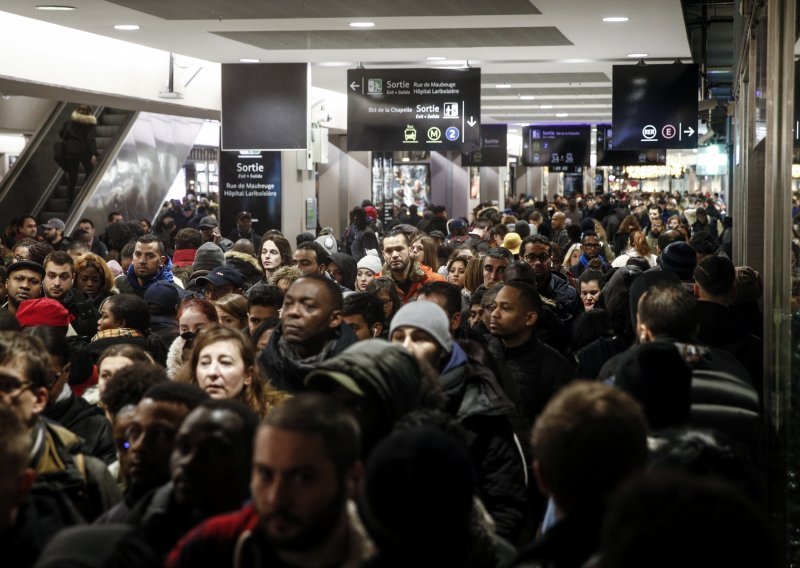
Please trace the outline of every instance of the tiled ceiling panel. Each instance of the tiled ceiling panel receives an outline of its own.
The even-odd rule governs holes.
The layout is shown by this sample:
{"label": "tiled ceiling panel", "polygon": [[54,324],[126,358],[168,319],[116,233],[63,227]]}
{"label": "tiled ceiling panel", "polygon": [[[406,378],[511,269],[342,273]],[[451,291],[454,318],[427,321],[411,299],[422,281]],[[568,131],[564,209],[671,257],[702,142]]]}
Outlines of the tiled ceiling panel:
{"label": "tiled ceiling panel", "polygon": [[287,1],[265,0],[210,0],[202,2],[194,0],[109,0],[114,4],[168,20],[253,19],[400,17],[414,16],[431,17],[497,15],[536,15],[541,13],[529,0],[405,0],[401,2],[380,2],[373,0],[343,0],[311,1],[293,0]]}
{"label": "tiled ceiling panel", "polygon": [[522,27],[518,28],[449,29],[381,30],[367,30],[358,32],[335,30],[274,32],[270,31],[234,32],[222,32],[215,34],[229,39],[263,49],[275,50],[364,49],[395,49],[469,47],[528,47],[569,45],[572,43],[555,27]]}

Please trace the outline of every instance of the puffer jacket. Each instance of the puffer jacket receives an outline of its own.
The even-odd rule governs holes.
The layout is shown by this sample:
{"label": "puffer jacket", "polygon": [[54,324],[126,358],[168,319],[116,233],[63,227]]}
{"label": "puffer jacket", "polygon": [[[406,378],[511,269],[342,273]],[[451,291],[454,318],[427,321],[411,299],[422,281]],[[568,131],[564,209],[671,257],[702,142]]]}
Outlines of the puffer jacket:
{"label": "puffer jacket", "polygon": [[258,263],[257,259],[251,255],[233,250],[229,250],[224,253],[226,266],[233,268],[239,271],[243,279],[243,285],[241,289],[246,290],[261,281],[263,277],[263,272]]}
{"label": "puffer jacket", "polygon": [[447,410],[456,417],[469,434],[469,448],[478,473],[479,496],[494,520],[498,534],[512,542],[516,542],[530,521],[527,503],[527,473],[524,458],[512,425],[516,418],[516,408],[503,392],[491,371],[483,365],[469,358],[458,344],[454,344],[452,352],[440,376],[439,380],[447,400]]}

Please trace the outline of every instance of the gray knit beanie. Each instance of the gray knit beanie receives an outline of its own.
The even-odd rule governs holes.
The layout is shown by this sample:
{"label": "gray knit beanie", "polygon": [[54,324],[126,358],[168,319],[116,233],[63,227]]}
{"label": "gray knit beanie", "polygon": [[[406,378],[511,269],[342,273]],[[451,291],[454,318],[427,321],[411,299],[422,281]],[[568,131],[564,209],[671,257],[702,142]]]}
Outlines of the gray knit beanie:
{"label": "gray knit beanie", "polygon": [[218,245],[212,242],[206,242],[197,249],[194,261],[192,265],[192,271],[195,272],[201,270],[211,271],[215,268],[226,265],[224,253]]}
{"label": "gray knit beanie", "polygon": [[453,341],[450,333],[448,316],[440,306],[432,302],[424,300],[418,300],[409,303],[400,308],[392,319],[389,334],[390,339],[396,329],[405,326],[413,327],[426,332],[443,348],[446,353],[451,353],[453,346]]}

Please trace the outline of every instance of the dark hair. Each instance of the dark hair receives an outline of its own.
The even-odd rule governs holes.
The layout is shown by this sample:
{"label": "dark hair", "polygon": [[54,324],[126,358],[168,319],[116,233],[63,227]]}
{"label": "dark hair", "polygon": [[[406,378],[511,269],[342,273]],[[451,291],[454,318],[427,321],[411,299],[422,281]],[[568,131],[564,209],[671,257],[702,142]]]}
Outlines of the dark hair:
{"label": "dark hair", "polygon": [[130,241],[123,246],[120,252],[120,259],[131,258],[132,260],[133,256],[136,242]]}
{"label": "dark hair", "polygon": [[485,258],[493,258],[508,261],[510,264],[513,260],[513,256],[509,249],[501,247],[495,247],[489,249],[486,254]]}
{"label": "dark hair", "polygon": [[121,216],[124,218],[123,214],[119,211],[112,211],[108,214],[107,219],[108,223],[111,223],[114,217],[117,216]]}
{"label": "dark hair", "polygon": [[82,218],[81,218],[78,223],[79,225],[85,223],[89,224],[92,228],[95,228],[95,225],[92,220],[86,217]]}
{"label": "dark hair", "polygon": [[239,401],[228,399],[207,399],[195,407],[212,411],[219,411],[228,412],[237,416],[241,425],[240,430],[234,438],[234,442],[241,445],[246,467],[245,470],[249,473],[252,466],[253,454],[254,446],[253,442],[259,425],[259,416],[251,408]]}
{"label": "dark hair", "polygon": [[314,252],[316,257],[316,261],[318,265],[326,265],[329,261],[329,255],[327,251],[320,244],[315,241],[311,241],[299,244],[296,249],[297,251],[302,250],[310,250]]}
{"label": "dark hair", "polygon": [[588,237],[595,237],[599,239],[599,238],[598,234],[594,231],[584,231],[581,236],[581,244]]}
{"label": "dark hair", "polygon": [[151,387],[169,380],[165,370],[160,364],[137,362],[137,364],[129,365],[119,369],[107,383],[101,399],[104,407],[113,416],[126,406],[137,404]]}
{"label": "dark hair", "polygon": [[448,318],[452,318],[461,311],[462,303],[462,296],[460,290],[455,286],[447,282],[437,281],[425,283],[420,289],[420,293],[425,296],[436,295],[444,297],[446,301]]}
{"label": "dark hair", "polygon": [[572,347],[574,353],[580,349],[599,338],[606,336],[609,325],[609,318],[606,311],[600,308],[596,308],[589,311],[585,311],[578,314],[572,326]]}
{"label": "dark hair", "polygon": [[154,234],[146,234],[137,238],[136,243],[139,244],[148,244],[157,243],[158,247],[159,255],[163,256],[165,253],[164,243]]}
{"label": "dark hair", "polygon": [[670,244],[674,242],[679,241],[683,242],[686,240],[683,236],[679,231],[675,230],[668,230],[662,232],[658,238],[657,245],[659,250],[662,251]]}
{"label": "dark hair", "polygon": [[403,237],[406,243],[406,247],[411,245],[409,235],[404,232],[400,230],[395,229],[385,234],[382,240],[382,245],[385,246],[385,240],[388,238]]}
{"label": "dark hair", "polygon": [[145,301],[137,295],[125,293],[110,296],[103,302],[108,308],[116,320],[125,323],[125,327],[134,329],[146,335],[150,327],[150,315],[148,307]]}
{"label": "dark hair", "polygon": [[308,281],[318,282],[327,292],[330,302],[330,307],[334,310],[342,310],[343,298],[342,291],[338,283],[324,275],[320,274],[307,274],[295,281],[292,286],[297,282]]}
{"label": "dark hair", "polygon": [[322,441],[322,450],[333,463],[341,476],[359,461],[361,453],[359,425],[351,412],[331,397],[323,394],[307,392],[298,394],[274,408],[262,422],[262,426],[298,432],[308,435],[319,436]]}
{"label": "dark hair", "polygon": [[578,281],[580,283],[588,283],[593,281],[597,281],[601,286],[604,279],[604,274],[599,271],[589,269],[586,270],[579,276]]}
{"label": "dark hair", "polygon": [[[265,233],[262,238],[261,248],[262,250],[265,243],[269,241],[274,243],[280,254],[282,263],[282,266],[292,266],[292,251],[290,242],[284,237],[282,235],[270,234]],[[256,255],[260,266],[261,262],[261,250],[260,249]]]}
{"label": "dark hair", "polygon": [[527,282],[536,287],[536,277],[534,269],[526,262],[521,260],[518,260],[511,263],[506,267],[504,273],[506,283],[513,280],[523,281]]}
{"label": "dark hair", "polygon": [[684,289],[679,282],[669,281],[662,281],[652,284],[640,297],[638,305],[638,320],[649,328],[652,334],[657,337],[665,335],[680,340],[690,339],[694,335],[697,326],[696,303],[695,297]]}
{"label": "dark hair", "polygon": [[346,295],[343,299],[343,316],[361,315],[366,323],[370,327],[376,323],[384,324],[384,313],[382,303],[374,295],[367,292],[356,292]]}
{"label": "dark hair", "polygon": [[49,388],[50,378],[49,360],[41,354],[48,352],[41,340],[35,337],[23,334],[17,331],[0,331],[0,365],[19,365],[23,370],[24,378],[31,382],[33,388]]}
{"label": "dark hair", "polygon": [[724,257],[711,255],[704,258],[698,264],[694,273],[694,280],[701,288],[709,294],[716,296],[728,294],[732,291],[736,280],[736,269],[730,259]]}
{"label": "dark hair", "polygon": [[551,252],[552,248],[552,244],[548,238],[543,235],[537,234],[526,237],[522,240],[521,251],[524,251],[528,243],[529,244],[540,244],[548,247],[548,252]]}
{"label": "dark hair", "polygon": [[175,381],[168,381],[164,382],[159,382],[148,389],[142,397],[156,401],[167,402],[184,405],[191,411],[203,402],[209,399],[209,395],[196,385],[188,383]]}
{"label": "dark hair", "polygon": [[73,258],[66,252],[61,250],[57,250],[48,254],[45,258],[43,264],[44,268],[50,262],[58,266],[69,265],[73,272],[75,268],[75,262]]}
{"label": "dark hair", "polygon": [[[402,301],[397,290],[396,284],[392,278],[388,277],[381,277],[379,278],[374,278],[367,286],[366,291],[371,294],[376,295],[380,292],[386,292],[392,301],[392,315],[398,311],[402,305]],[[386,325],[390,323],[389,321],[385,321]]]}
{"label": "dark hair", "polygon": [[709,231],[699,231],[692,236],[689,242],[698,254],[710,255],[715,253],[719,247],[717,240]]}
{"label": "dark hair", "polygon": [[485,218],[479,218],[472,225],[474,229],[481,229],[488,230],[492,228],[492,223],[489,219]]}
{"label": "dark hair", "polygon": [[196,229],[187,227],[179,230],[175,236],[175,250],[192,249],[198,249],[203,243],[203,237],[201,232]]}
{"label": "dark hair", "polygon": [[4,479],[15,479],[27,466],[29,462],[32,442],[26,427],[15,413],[4,405],[0,405],[0,452],[0,460]]}
{"label": "dark hair", "polygon": [[38,326],[28,327],[23,330],[23,334],[38,338],[45,345],[46,353],[56,356],[62,365],[70,361],[70,349],[69,344],[66,339],[65,332],[54,327],[46,325],[36,325]]}
{"label": "dark hair", "polygon": [[255,349],[258,349],[258,343],[262,335],[269,330],[277,327],[281,320],[277,317],[270,317],[263,320],[253,331],[250,336],[251,343]]}
{"label": "dark hair", "polygon": [[282,308],[284,294],[277,286],[260,282],[247,291],[246,296],[250,307],[257,306],[273,307],[278,310]]}
{"label": "dark hair", "polygon": [[519,298],[525,303],[527,308],[536,312],[539,317],[542,317],[543,309],[541,298],[534,284],[526,280],[513,279],[503,285],[520,291],[520,295]]}

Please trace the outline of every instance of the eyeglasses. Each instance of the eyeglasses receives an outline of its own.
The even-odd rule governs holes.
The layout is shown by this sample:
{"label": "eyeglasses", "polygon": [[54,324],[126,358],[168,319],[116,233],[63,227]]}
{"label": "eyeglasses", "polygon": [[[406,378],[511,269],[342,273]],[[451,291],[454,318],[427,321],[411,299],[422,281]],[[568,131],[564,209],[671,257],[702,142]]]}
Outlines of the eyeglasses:
{"label": "eyeglasses", "polygon": [[601,244],[597,243],[584,243],[581,245],[585,248],[599,248]]}
{"label": "eyeglasses", "polygon": [[23,392],[32,386],[32,382],[28,381],[21,381],[17,378],[9,375],[0,375],[0,395],[8,395],[12,400],[16,400]]}
{"label": "eyeglasses", "polygon": [[548,253],[542,253],[538,255],[534,254],[529,254],[524,256],[524,259],[530,263],[538,261],[543,263],[548,261],[552,256]]}

